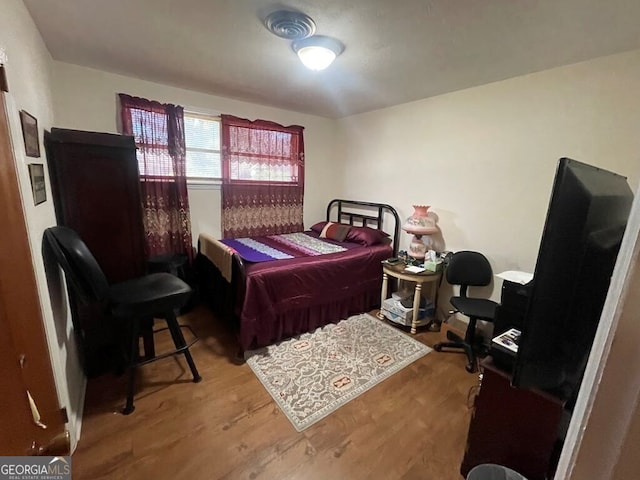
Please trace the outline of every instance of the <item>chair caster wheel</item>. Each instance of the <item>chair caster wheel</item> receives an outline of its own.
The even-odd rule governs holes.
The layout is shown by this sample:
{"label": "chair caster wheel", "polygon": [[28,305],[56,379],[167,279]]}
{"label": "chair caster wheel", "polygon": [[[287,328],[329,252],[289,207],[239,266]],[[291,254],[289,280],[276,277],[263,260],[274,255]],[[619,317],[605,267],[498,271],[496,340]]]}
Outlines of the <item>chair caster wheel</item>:
{"label": "chair caster wheel", "polygon": [[125,406],[121,411],[123,415],[130,415],[135,410],[135,406],[131,405],[132,406]]}
{"label": "chair caster wheel", "polygon": [[435,351],[440,352],[442,351],[442,345],[440,344],[435,344],[433,348]]}
{"label": "chair caster wheel", "polygon": [[466,371],[470,373],[474,373],[476,369],[475,366],[475,364],[467,364],[465,367]]}

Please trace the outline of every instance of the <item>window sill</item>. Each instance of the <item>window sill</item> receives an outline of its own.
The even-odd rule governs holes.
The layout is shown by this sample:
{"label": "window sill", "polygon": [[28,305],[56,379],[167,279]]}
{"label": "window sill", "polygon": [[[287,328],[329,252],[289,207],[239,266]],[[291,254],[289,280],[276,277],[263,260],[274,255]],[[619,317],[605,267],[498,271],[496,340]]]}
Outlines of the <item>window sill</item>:
{"label": "window sill", "polygon": [[219,180],[187,180],[187,188],[193,190],[220,190],[222,182]]}

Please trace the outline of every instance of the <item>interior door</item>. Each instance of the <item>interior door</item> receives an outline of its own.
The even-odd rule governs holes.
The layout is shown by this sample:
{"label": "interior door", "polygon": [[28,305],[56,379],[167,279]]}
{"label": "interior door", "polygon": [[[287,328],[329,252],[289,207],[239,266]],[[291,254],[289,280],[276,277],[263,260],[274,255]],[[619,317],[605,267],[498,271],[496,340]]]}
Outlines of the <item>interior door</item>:
{"label": "interior door", "polygon": [[36,454],[69,455],[69,438],[65,428],[65,420],[58,401],[45,333],[22,205],[17,174],[10,139],[5,93],[0,90],[0,231],[0,325],[0,455],[25,455]]}

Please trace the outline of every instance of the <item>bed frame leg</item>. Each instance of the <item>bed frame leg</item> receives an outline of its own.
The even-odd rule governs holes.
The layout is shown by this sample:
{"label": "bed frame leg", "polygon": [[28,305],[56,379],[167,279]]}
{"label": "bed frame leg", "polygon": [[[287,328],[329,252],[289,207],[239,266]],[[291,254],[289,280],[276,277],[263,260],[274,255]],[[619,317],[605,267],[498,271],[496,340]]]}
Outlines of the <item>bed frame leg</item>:
{"label": "bed frame leg", "polygon": [[238,348],[238,349],[235,355],[232,359],[232,362],[237,365],[242,365],[246,363],[246,361],[244,355],[244,351],[242,348]]}

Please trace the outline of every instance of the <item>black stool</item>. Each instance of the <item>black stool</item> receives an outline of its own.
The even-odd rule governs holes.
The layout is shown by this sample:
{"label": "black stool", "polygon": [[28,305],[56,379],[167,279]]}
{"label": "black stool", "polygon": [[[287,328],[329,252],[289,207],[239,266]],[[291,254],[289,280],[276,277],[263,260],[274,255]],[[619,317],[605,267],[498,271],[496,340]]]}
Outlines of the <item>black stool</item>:
{"label": "black stool", "polygon": [[187,276],[186,267],[188,264],[188,256],[185,254],[167,254],[151,257],[147,262],[147,268],[149,273],[158,273],[163,272],[170,273],[186,281],[187,281]]}
{"label": "black stool", "polygon": [[188,260],[187,254],[166,254],[152,257],[147,260],[147,269],[148,273],[155,273],[166,272],[178,277],[190,285],[193,291],[191,296],[185,305],[179,309],[179,314],[184,314],[191,310],[196,302],[198,297],[193,276],[193,272]]}
{"label": "black stool", "polygon": [[[127,398],[123,414],[131,414],[134,410],[135,369],[143,365],[172,355],[183,354],[193,375],[193,381],[198,383],[201,379],[189,350],[198,337],[188,345],[182,334],[181,328],[187,328],[194,332],[187,326],[180,327],[174,312],[184,306],[191,296],[192,290],[182,279],[168,273],[155,273],[109,286],[102,270],[93,256],[76,232],[66,227],[59,226],[46,229],[44,237],[54,253],[67,278],[67,282],[84,304],[101,304],[112,317],[130,322],[128,326],[129,348],[127,362],[129,372]],[[138,354],[138,346],[142,322],[147,322],[154,318],[163,318],[167,324],[167,328],[162,330],[169,330],[175,346],[175,350],[165,354],[141,360]]]}

